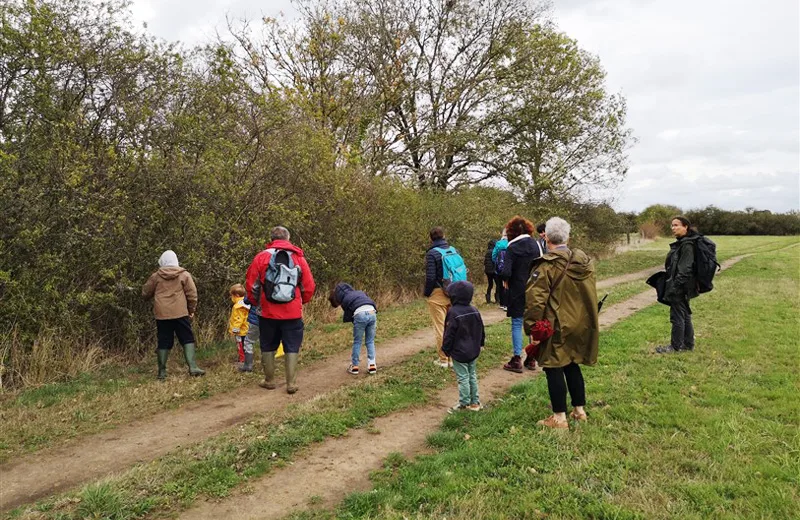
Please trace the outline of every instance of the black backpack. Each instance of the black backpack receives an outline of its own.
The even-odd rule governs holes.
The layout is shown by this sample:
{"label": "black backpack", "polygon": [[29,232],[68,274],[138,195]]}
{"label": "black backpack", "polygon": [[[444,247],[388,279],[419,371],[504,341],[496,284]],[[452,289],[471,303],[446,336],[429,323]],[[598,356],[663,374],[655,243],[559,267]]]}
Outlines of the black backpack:
{"label": "black backpack", "polygon": [[713,279],[716,273],[720,271],[721,267],[716,258],[716,244],[706,237],[701,235],[695,242],[695,275],[697,283],[698,293],[703,293],[710,292],[713,288]]}

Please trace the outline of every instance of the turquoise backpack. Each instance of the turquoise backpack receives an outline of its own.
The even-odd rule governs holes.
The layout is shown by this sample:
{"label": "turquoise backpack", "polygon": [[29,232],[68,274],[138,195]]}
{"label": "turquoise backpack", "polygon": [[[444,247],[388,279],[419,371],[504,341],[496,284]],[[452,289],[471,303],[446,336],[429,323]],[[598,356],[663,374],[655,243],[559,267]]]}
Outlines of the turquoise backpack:
{"label": "turquoise backpack", "polygon": [[450,246],[448,249],[440,248],[433,248],[442,255],[443,281],[445,287],[451,283],[459,281],[467,281],[467,268],[463,259],[454,247]]}

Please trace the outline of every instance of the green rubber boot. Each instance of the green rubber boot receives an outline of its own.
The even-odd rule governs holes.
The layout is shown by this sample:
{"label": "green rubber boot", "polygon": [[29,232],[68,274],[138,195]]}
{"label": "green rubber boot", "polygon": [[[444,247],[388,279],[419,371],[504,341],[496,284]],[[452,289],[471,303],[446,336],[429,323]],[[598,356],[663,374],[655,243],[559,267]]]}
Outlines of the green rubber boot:
{"label": "green rubber boot", "polygon": [[275,351],[269,352],[261,352],[261,362],[265,380],[259,383],[260,387],[270,390],[277,388],[277,385],[274,380],[275,364]]}
{"label": "green rubber boot", "polygon": [[203,376],[205,373],[205,371],[197,367],[195,360],[195,343],[188,343],[183,346],[185,360],[189,368],[189,372],[190,376]]}
{"label": "green rubber boot", "polygon": [[297,368],[299,353],[285,353],[285,365],[286,381],[287,385],[286,389],[288,394],[293,394],[297,392],[299,388],[296,384]]}
{"label": "green rubber boot", "polygon": [[243,364],[238,369],[239,372],[253,372],[254,353],[244,353],[245,360]]}
{"label": "green rubber boot", "polygon": [[161,381],[165,380],[167,376],[167,361],[170,353],[170,349],[157,349],[158,371],[157,379]]}

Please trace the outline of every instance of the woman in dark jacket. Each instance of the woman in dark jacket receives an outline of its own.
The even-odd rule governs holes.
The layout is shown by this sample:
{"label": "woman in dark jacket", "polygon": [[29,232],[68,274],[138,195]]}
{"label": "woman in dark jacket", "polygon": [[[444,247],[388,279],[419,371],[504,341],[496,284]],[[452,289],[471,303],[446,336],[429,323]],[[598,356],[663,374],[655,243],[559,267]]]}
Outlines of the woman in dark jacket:
{"label": "woman in dark jacket", "polygon": [[493,251],[497,240],[490,240],[488,243],[484,259],[484,270],[487,280],[488,285],[486,295],[486,302],[487,304],[491,303],[491,295],[494,283],[497,281],[495,289],[495,302],[498,303],[500,302],[499,294],[501,283],[496,272],[496,268],[492,256]]}
{"label": "woman in dark jacket", "polygon": [[[523,346],[523,318],[525,310],[525,290],[533,262],[542,256],[543,252],[541,245],[530,235],[534,230],[533,224],[528,220],[520,216],[514,216],[506,226],[506,231],[508,243],[504,266],[501,275],[507,288],[505,297],[507,302],[507,315],[511,320],[513,355],[510,361],[503,368],[509,371],[520,373],[524,370],[521,358]],[[526,360],[526,368],[533,370],[535,366],[535,360]]]}
{"label": "woman in dark jacket", "polygon": [[672,221],[671,226],[672,232],[677,240],[671,244],[665,263],[666,277],[664,300],[670,303],[670,321],[672,325],[671,340],[670,345],[657,347],[655,352],[664,353],[683,351],[690,351],[694,349],[694,332],[689,301],[698,295],[697,284],[694,274],[696,242],[700,236],[696,231],[692,230],[690,221],[682,216],[675,216]]}

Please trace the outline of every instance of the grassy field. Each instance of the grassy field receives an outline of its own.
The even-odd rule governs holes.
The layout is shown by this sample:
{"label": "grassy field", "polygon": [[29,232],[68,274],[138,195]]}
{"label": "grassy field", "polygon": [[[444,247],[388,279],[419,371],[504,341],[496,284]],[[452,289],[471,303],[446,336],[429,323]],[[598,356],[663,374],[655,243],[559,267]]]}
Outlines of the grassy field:
{"label": "grassy field", "polygon": [[[716,291],[695,301],[699,352],[667,359],[650,355],[651,347],[669,336],[666,306],[647,309],[602,336],[600,366],[586,370],[591,423],[565,436],[538,432],[534,422],[546,414],[547,402],[543,380],[519,387],[488,413],[451,417],[430,441],[441,453],[413,464],[390,456],[385,471],[376,476],[377,492],[349,497],[340,511],[312,514],[321,517],[416,517],[537,518],[536,510],[559,517],[725,516],[715,509],[723,496],[739,504],[730,517],[779,515],[798,505],[797,493],[786,486],[785,476],[794,472],[793,483],[798,484],[798,405],[787,402],[797,391],[797,368],[787,371],[797,347],[797,257],[800,247],[750,258],[721,277]],[[430,365],[430,352],[422,352],[402,364],[384,369],[382,377],[333,392],[313,401],[253,419],[240,427],[73,492],[13,512],[13,518],[124,518],[158,517],[186,508],[201,497],[221,498],[301,454],[304,447],[356,427],[367,427],[373,418],[423,404],[453,378]],[[231,367],[232,346],[220,343],[204,353],[205,365],[217,368],[200,381],[176,376],[163,386],[153,381],[151,365],[109,368],[68,383],[49,385],[5,398],[2,446],[6,457],[59,442],[65,437],[79,436],[198,399],[254,383],[257,376],[239,374]],[[316,360],[348,349],[350,326],[332,322],[311,328],[305,361]],[[430,323],[423,301],[382,312],[381,339],[401,336]],[[497,365],[511,350],[507,322],[486,328],[490,347],[481,358],[482,369]],[[611,287],[608,305],[646,289],[640,281]],[[754,314],[767,313],[768,337],[756,337],[758,329],[739,326]],[[750,239],[750,249],[768,251],[790,244],[789,240]],[[768,364],[747,362],[754,346],[773,355]],[[755,492],[769,508],[753,507],[746,494]],[[485,492],[482,499],[464,491],[475,486]],[[511,506],[508,511],[491,507],[494,502]],[[731,312],[729,301],[746,302]],[[541,492],[544,487],[557,490],[552,495]]]}
{"label": "grassy field", "polygon": [[[609,258],[597,261],[597,276],[599,280],[642,270],[656,266],[663,265],[670,243],[675,240],[671,238],[660,238],[650,242],[646,243],[636,248]],[[717,245],[717,254],[720,261],[736,256],[749,253],[769,251],[783,248],[797,241],[797,237],[749,236],[712,236],[710,237]]]}
{"label": "grassy field", "polygon": [[506,399],[481,414],[460,414],[450,417],[428,441],[439,452],[413,462],[390,456],[384,470],[374,475],[375,490],[348,497],[338,511],[297,514],[297,518],[698,518],[797,518],[800,507],[800,402],[798,398],[798,303],[800,247],[746,258],[720,278],[715,291],[693,302],[698,347],[694,353],[662,356],[653,354],[653,347],[669,337],[668,308],[653,305],[603,334],[599,365],[586,369],[589,423],[571,426],[570,432],[542,431],[535,422],[550,412],[544,379],[516,386]]}

